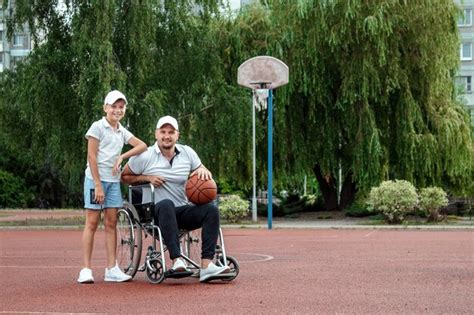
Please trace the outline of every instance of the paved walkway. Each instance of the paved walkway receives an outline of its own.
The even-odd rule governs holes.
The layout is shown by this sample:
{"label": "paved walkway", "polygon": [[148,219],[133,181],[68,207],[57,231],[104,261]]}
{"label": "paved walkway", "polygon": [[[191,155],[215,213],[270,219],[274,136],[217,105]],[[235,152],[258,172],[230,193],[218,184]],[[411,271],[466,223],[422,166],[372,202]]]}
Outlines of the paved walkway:
{"label": "paved walkway", "polygon": [[[287,228],[326,229],[330,228],[337,229],[417,229],[440,230],[453,229],[457,230],[462,229],[474,230],[474,218],[465,217],[461,218],[455,223],[441,223],[434,225],[421,224],[383,225],[376,225],[370,224],[370,220],[366,218],[361,218],[347,217],[341,212],[314,212],[297,214],[294,218],[278,217],[272,219],[272,229]],[[0,210],[0,221],[22,221],[30,219],[50,219],[73,218],[81,217],[85,214],[83,210],[51,210],[23,209],[21,210]],[[268,220],[264,217],[260,217],[257,222],[248,221],[243,223],[233,224],[222,224],[226,228],[268,228]],[[0,226],[0,229],[34,229],[34,226],[18,226],[12,227]],[[56,228],[65,228],[64,226],[56,226]],[[41,226],[42,230],[49,226]],[[75,228],[70,226],[66,228]],[[54,229],[54,226],[49,227]]]}

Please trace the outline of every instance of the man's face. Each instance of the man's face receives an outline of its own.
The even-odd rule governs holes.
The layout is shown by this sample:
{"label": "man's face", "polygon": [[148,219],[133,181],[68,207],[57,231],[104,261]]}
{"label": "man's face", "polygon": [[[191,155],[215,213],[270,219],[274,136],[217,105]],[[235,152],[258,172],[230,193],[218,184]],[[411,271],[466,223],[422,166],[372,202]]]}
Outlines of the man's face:
{"label": "man's face", "polygon": [[121,99],[119,99],[114,103],[110,105],[109,104],[105,105],[104,106],[104,112],[106,113],[106,117],[109,122],[118,122],[124,117],[126,109],[125,101]]}
{"label": "man's face", "polygon": [[172,127],[171,125],[167,124],[165,124],[165,125],[158,129],[156,129],[155,136],[158,143],[158,146],[163,149],[172,149],[175,145],[177,141],[179,138],[179,132]]}

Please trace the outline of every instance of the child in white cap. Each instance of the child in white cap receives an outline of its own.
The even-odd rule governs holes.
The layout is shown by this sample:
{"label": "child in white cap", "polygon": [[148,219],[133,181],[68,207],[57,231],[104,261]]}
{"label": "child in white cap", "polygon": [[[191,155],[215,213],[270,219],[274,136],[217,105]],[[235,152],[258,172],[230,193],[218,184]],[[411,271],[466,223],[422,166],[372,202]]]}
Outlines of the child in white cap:
{"label": "child in white cap", "polygon": [[[121,165],[123,160],[143,152],[147,149],[146,144],[131,133],[120,124],[120,120],[124,117],[127,104],[126,96],[119,91],[115,90],[108,93],[104,102],[103,109],[106,114],[102,119],[94,122],[87,132],[85,137],[88,141],[87,166],[85,173],[84,188],[84,203],[86,218],[82,239],[83,249],[83,266],[77,281],[81,283],[93,283],[94,279],[91,268],[91,260],[94,238],[100,219],[100,212],[104,209],[104,220],[107,260],[107,266],[104,281],[119,282],[128,281],[132,277],[122,272],[116,262],[116,233],[117,211],[123,204],[120,185]],[[124,143],[134,147],[121,155]]]}

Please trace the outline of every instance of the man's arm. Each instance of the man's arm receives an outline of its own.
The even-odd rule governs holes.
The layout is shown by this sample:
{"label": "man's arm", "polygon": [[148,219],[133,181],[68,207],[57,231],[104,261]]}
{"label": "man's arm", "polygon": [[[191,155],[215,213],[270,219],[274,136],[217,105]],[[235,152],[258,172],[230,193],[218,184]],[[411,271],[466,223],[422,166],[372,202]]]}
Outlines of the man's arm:
{"label": "man's arm", "polygon": [[122,182],[129,184],[137,184],[150,183],[154,185],[152,186],[158,187],[164,183],[164,179],[160,176],[156,175],[137,175],[133,173],[130,169],[130,168],[127,162],[124,168],[123,173],[122,171],[121,178]]}

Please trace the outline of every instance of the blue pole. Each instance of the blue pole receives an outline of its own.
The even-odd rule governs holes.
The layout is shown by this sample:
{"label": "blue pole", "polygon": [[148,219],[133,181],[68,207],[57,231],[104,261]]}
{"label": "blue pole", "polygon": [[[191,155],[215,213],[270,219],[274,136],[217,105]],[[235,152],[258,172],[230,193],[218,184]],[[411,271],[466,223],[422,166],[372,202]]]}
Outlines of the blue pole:
{"label": "blue pole", "polygon": [[268,183],[267,194],[268,202],[267,206],[268,224],[268,229],[272,229],[272,214],[273,216],[272,209],[272,165],[273,143],[272,139],[273,127],[273,112],[272,95],[272,91],[273,90],[269,89],[268,94],[268,108],[267,106],[268,112]]}

